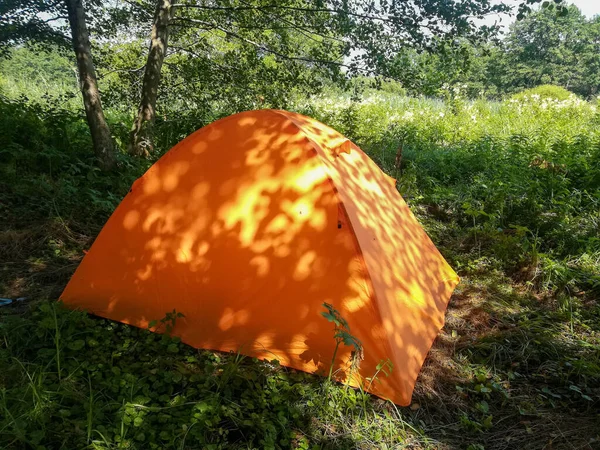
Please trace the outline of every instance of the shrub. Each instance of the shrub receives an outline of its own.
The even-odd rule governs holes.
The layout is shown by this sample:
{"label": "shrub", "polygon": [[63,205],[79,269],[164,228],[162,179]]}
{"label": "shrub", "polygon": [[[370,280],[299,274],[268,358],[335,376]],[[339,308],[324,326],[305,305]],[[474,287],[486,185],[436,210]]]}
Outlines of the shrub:
{"label": "shrub", "polygon": [[514,94],[511,98],[518,100],[522,100],[527,97],[538,96],[541,98],[545,98],[557,100],[562,101],[566,100],[575,95],[568,90],[560,86],[545,84],[529,89]]}

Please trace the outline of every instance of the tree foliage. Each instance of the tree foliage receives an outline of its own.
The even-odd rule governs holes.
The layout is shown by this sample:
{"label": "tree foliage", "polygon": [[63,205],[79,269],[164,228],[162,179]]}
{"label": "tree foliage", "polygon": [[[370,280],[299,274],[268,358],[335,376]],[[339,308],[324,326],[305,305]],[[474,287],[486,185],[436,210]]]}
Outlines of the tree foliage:
{"label": "tree foliage", "polygon": [[[412,94],[438,95],[445,84],[465,83],[467,96],[498,96],[543,84],[557,84],[588,98],[598,92],[600,84],[600,19],[587,20],[576,7],[566,7],[563,3],[528,0],[520,5],[520,21],[514,24],[503,41],[493,40],[500,25],[480,26],[478,20],[490,14],[508,11],[508,6],[484,0],[444,1],[418,0],[399,2],[367,0],[322,2],[318,0],[218,0],[211,2],[185,0],[174,4],[164,62],[159,69],[156,90],[157,103],[152,109],[157,128],[177,120],[179,131],[166,142],[183,137],[203,123],[240,110],[264,107],[286,108],[296,99],[313,95],[332,83],[346,86],[350,77],[379,75],[397,80]],[[150,31],[157,4],[155,0],[116,3],[99,0],[88,0],[86,15],[103,104],[132,116],[143,97]],[[63,45],[67,42],[66,12],[62,1],[50,3],[39,0],[8,0],[1,5],[0,31],[5,56],[10,56],[9,47],[34,40],[44,44]],[[168,144],[158,141],[160,149]],[[542,2],[541,8],[532,8]]]}
{"label": "tree foliage", "polygon": [[[285,106],[293,93],[312,93],[330,80],[344,80],[348,74],[386,72],[389,57],[406,48],[430,49],[441,43],[453,43],[460,37],[473,41],[481,40],[497,31],[497,26],[478,26],[475,21],[491,13],[509,10],[504,4],[493,4],[488,0],[462,0],[393,2],[374,0],[334,0],[327,2],[319,0],[219,0],[212,2],[185,0],[173,6],[172,20],[168,23],[171,49],[162,74],[162,65],[142,83],[149,26],[157,3],[151,0],[117,3],[88,0],[86,21],[93,34],[105,41],[101,72],[110,75],[110,102],[146,98],[148,80],[164,79],[159,85],[153,88],[160,104],[212,109],[220,103],[233,103],[233,110],[254,106]],[[6,46],[32,40],[65,42],[65,2],[59,1],[49,3],[41,0],[10,0],[3,3],[0,33]],[[154,121],[156,108],[152,104],[150,118]]]}
{"label": "tree foliage", "polygon": [[46,43],[53,42],[68,48],[69,40],[64,33],[64,24],[60,23],[66,19],[66,12],[64,2],[60,1],[30,0],[7,0],[0,3],[0,56],[5,56],[13,46],[30,41]]}
{"label": "tree foliage", "polygon": [[553,11],[543,8],[530,15],[524,20],[515,23],[505,41],[503,62],[506,70],[506,76],[503,82],[506,86],[528,88],[543,84],[552,84],[559,85],[585,96],[595,93],[598,88],[594,64],[600,52],[600,38],[596,21],[588,21],[577,7],[571,6],[566,10],[566,14],[557,16]]}
{"label": "tree foliage", "polygon": [[538,8],[511,25],[505,39],[474,44],[464,39],[457,46],[438,48],[436,52],[419,53],[411,48],[404,49],[395,56],[389,65],[390,75],[402,81],[414,94],[436,95],[444,84],[465,83],[469,94],[472,98],[482,94],[493,97],[547,84],[557,85],[587,98],[594,96],[600,89],[600,17],[587,19],[576,6],[571,5],[567,9],[558,4],[559,9],[547,7]]}

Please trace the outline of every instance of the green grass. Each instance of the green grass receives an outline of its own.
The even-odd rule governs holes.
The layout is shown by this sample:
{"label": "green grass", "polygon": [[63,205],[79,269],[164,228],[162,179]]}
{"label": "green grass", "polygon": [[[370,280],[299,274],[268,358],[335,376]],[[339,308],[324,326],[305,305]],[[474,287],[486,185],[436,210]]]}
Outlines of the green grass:
{"label": "green grass", "polygon": [[[389,173],[398,179],[399,190],[429,227],[437,244],[447,247],[446,254],[459,267],[470,265],[473,255],[468,253],[476,247],[478,256],[494,260],[501,269],[513,275],[522,274],[525,281],[552,290],[600,290],[600,112],[597,107],[572,96],[562,101],[529,96],[504,102],[470,101],[461,96],[460,88],[448,90],[447,101],[396,97],[374,92],[358,103],[346,98],[321,98],[309,104],[297,106],[300,111],[310,113],[355,140]],[[395,162],[400,149],[402,164],[396,168]]]}
{"label": "green grass", "polygon": [[[364,394],[336,389],[323,380],[280,367],[276,361],[266,363],[234,354],[226,355],[193,349],[166,335],[161,335],[67,310],[52,302],[43,302],[24,316],[4,316],[2,329],[6,345],[1,355],[4,366],[2,400],[3,419],[0,423],[0,438],[7,447],[29,446],[47,448],[170,448],[224,448],[224,442],[239,448],[307,447],[309,442],[317,443],[323,448],[336,448],[338,444],[354,441],[352,434],[363,428],[385,425],[393,419],[376,414],[371,403],[365,410],[359,400]],[[348,428],[343,411],[356,418],[355,427]],[[382,436],[391,443],[400,441],[401,435]]]}
{"label": "green grass", "polygon": [[[295,104],[295,109],[318,118],[357,141],[387,173],[399,179],[397,186],[438,247],[463,279],[449,306],[446,323],[421,372],[411,407],[401,408],[319,378],[241,356],[192,349],[173,338],[63,309],[55,302],[82,255],[131,184],[149,165],[120,153],[118,172],[103,175],[92,163],[89,136],[79,109],[49,99],[25,100],[0,98],[0,295],[30,297],[27,303],[0,309],[0,448],[96,449],[195,448],[437,448],[505,449],[594,448],[600,445],[600,119],[597,106],[572,97],[557,101],[528,96],[497,102],[464,99],[459,88],[448,89],[445,100],[395,96],[387,92],[366,91],[359,102],[344,94],[326,96]],[[158,122],[159,144],[164,151],[205,119],[188,112],[180,123]],[[123,112],[107,111],[117,141],[124,148],[129,123]],[[401,165],[395,164],[400,148]]]}

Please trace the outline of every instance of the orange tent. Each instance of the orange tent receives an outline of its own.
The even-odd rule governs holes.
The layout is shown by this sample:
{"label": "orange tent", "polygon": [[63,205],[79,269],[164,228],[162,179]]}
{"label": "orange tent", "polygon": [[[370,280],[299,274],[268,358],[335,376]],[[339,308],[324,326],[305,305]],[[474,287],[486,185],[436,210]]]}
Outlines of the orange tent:
{"label": "orange tent", "polygon": [[[214,122],[181,141],[139,178],[102,230],[60,298],[71,307],[83,308],[97,315],[141,327],[175,309],[186,316],[178,320],[173,333],[194,347],[226,351],[236,351],[309,372],[328,372],[334,351],[333,326],[321,316],[324,301],[334,306],[348,322],[351,331],[363,344],[364,358],[357,373],[346,379],[353,387],[361,384],[373,393],[402,405],[409,404],[419,370],[433,341],[444,322],[444,312],[458,277],[439,253],[396,190],[394,180],[385,175],[362,150],[334,130],[308,117],[284,111],[261,110],[241,113]],[[350,349],[341,345],[335,364],[339,380],[347,376]],[[379,363],[390,359],[394,368],[388,377],[382,372],[370,383]]]}

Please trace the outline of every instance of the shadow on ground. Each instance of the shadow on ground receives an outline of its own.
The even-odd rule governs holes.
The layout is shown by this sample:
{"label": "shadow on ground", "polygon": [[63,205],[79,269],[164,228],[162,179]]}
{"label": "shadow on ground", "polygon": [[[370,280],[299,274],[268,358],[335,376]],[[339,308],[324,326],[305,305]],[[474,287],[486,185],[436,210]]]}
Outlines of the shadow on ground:
{"label": "shadow on ground", "polygon": [[600,366],[600,349],[598,335],[597,305],[577,317],[572,329],[569,314],[561,311],[552,298],[542,298],[503,277],[486,275],[479,277],[464,277],[451,302],[445,326],[432,349],[420,375],[410,414],[413,420],[423,424],[429,435],[453,448],[462,448],[470,444],[480,444],[484,449],[599,448]]}

